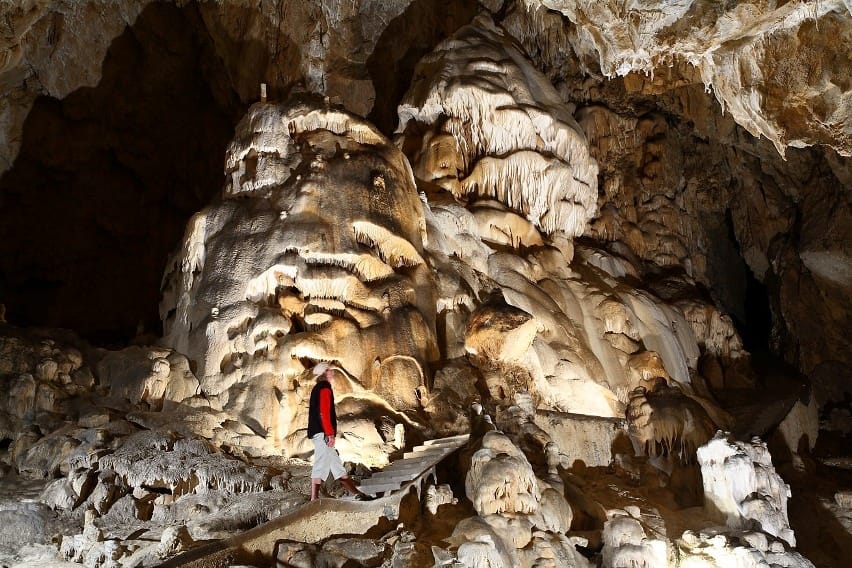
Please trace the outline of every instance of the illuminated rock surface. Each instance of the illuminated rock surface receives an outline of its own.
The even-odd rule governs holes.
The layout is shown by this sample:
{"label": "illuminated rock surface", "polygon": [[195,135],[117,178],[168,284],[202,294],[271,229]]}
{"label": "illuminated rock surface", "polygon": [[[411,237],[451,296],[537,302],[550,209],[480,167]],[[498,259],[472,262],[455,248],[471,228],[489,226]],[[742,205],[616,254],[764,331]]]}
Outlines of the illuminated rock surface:
{"label": "illuminated rock surface", "polygon": [[[120,2],[43,0],[0,7],[0,341],[0,553],[0,564],[19,566],[154,566],[214,539],[228,538],[274,518],[307,510],[310,445],[304,435],[311,365],[323,360],[335,366],[340,453],[357,482],[429,439],[471,432],[469,444],[441,464],[419,500],[407,496],[394,523],[348,527],[322,501],[308,542],[283,541],[265,551],[262,565],[471,566],[836,566],[850,557],[850,379],[852,139],[849,128],[852,15],[844,2],[611,2],[506,0],[467,2]],[[380,514],[383,504],[340,502]],[[328,483],[323,495],[345,497],[340,485]]]}
{"label": "illuminated rock surface", "polygon": [[[372,126],[347,113],[325,107],[320,103],[294,103],[288,107],[256,105],[241,124],[225,161],[229,175],[222,204],[205,209],[193,218],[171,273],[167,274],[162,309],[166,330],[164,341],[196,362],[204,402],[246,424],[269,444],[263,454],[305,452],[306,404],[313,381],[304,379],[307,361],[328,361],[345,373],[348,385],[337,392],[377,402],[374,395],[383,396],[386,406],[402,410],[419,407],[420,390],[426,389],[426,366],[438,358],[434,329],[435,305],[431,279],[422,256],[425,223],[410,168],[401,153]],[[374,428],[371,437],[382,443]],[[365,457],[375,451],[361,448]]]}

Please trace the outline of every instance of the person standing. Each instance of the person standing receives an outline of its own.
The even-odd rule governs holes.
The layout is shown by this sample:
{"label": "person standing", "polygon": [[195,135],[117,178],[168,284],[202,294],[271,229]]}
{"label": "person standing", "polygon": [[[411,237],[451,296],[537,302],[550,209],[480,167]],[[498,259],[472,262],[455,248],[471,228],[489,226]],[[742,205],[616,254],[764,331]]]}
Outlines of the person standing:
{"label": "person standing", "polygon": [[307,434],[314,444],[314,458],[311,476],[311,501],[318,499],[320,486],[327,478],[330,472],[359,501],[370,501],[376,498],[360,491],[348,476],[339,456],[335,448],[337,429],[337,420],[332,383],[334,379],[334,370],[325,363],[319,362],[311,371],[318,381],[312,390],[309,401],[308,430]]}

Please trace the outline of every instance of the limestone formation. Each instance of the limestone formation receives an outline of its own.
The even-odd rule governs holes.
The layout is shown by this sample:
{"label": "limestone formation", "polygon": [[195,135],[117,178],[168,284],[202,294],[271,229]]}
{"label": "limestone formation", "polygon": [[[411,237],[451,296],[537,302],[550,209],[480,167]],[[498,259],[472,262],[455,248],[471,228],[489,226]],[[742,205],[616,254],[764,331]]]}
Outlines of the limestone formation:
{"label": "limestone formation", "polygon": [[685,463],[694,462],[696,450],[716,434],[717,427],[699,404],[688,397],[677,387],[669,387],[663,379],[654,383],[653,388],[638,387],[630,393],[630,400],[626,413],[630,435],[635,445],[639,447],[644,454],[652,456],[669,456]]}
{"label": "limestone formation", "polygon": [[340,394],[376,393],[395,409],[418,408],[420,389],[427,388],[426,366],[438,357],[434,328],[435,310],[431,279],[422,256],[425,226],[411,171],[402,154],[374,128],[351,114],[308,100],[284,106],[257,104],[242,122],[226,159],[227,182],[223,202],[195,215],[171,273],[165,277],[165,299],[161,309],[166,322],[166,342],[189,357],[197,367],[202,393],[210,405],[249,423],[267,442],[270,451],[300,452],[303,438],[291,437],[306,426],[306,397],[312,385],[302,374],[309,361],[334,361],[350,386]]}
{"label": "limestone formation", "polygon": [[607,515],[611,517],[604,526],[603,538],[604,540],[603,555],[604,566],[635,566],[648,567],[669,565],[670,545],[666,540],[647,535],[640,520],[631,514],[635,509],[629,511],[612,511]]}
{"label": "limestone formation", "polygon": [[102,385],[110,390],[113,396],[126,399],[133,404],[144,402],[156,410],[174,408],[176,404],[199,394],[199,382],[190,369],[189,363],[186,357],[168,350],[144,349],[136,347],[109,353],[100,361],[97,370]]}
{"label": "limestone formation", "polygon": [[[685,387],[704,393],[704,380],[695,373],[701,349],[682,311],[650,295],[619,286],[634,270],[628,260],[602,249],[581,248],[576,264],[584,272],[573,272],[568,266],[573,249],[559,236],[547,239],[544,246],[529,250],[495,250],[488,247],[469,211],[457,205],[440,205],[426,208],[429,262],[441,271],[438,287],[438,304],[446,331],[447,350],[463,345],[469,353],[486,352],[490,357],[480,359],[480,371],[487,377],[496,374],[502,387],[493,391],[498,398],[511,395],[507,386],[533,393],[540,409],[608,417],[621,417],[630,392],[640,380],[659,375],[649,371],[630,357],[657,352],[657,366]],[[500,287],[502,319],[516,322],[500,324],[501,332],[496,325],[481,326],[480,321],[491,323],[499,312],[487,301],[496,287]],[[455,273],[445,272],[442,267],[454,267]],[[501,366],[489,369],[487,362]]]}
{"label": "limestone formation", "polygon": [[447,484],[443,484],[439,486],[431,485],[427,488],[424,498],[424,506],[427,511],[433,515],[437,515],[440,505],[450,504],[454,505],[458,503],[458,499],[454,497],[451,487]]}
{"label": "limestone formation", "polygon": [[[852,318],[850,63],[852,12],[842,1],[620,2],[607,0],[271,1],[34,0],[0,5],[0,339],[0,564],[19,566],[160,566],[194,550],[205,566],[269,565],[284,566],[785,566],[839,565],[850,556],[851,498],[833,476],[852,462],[848,323]],[[375,502],[351,501],[337,483],[326,482],[319,500],[308,503],[311,447],[305,435],[312,366],[321,360],[333,367],[338,423],[336,446],[352,479],[379,493]],[[459,435],[467,444],[450,456],[435,438]],[[48,322],[82,332],[34,327]]]}
{"label": "limestone formation", "polygon": [[[565,536],[571,527],[573,512],[558,484],[558,489],[535,475],[526,455],[533,455],[535,451],[524,453],[502,432],[490,430],[477,442],[478,448],[472,455],[465,480],[466,495],[472,502],[477,515],[464,520],[458,524],[449,540],[456,550],[455,554],[443,550],[441,556],[465,566],[493,565],[498,566],[535,566],[542,562],[555,562],[559,565],[581,567],[590,566],[588,562],[574,547],[574,543]],[[518,399],[523,405],[524,396]]]}
{"label": "limestone formation", "polygon": [[[783,154],[785,147],[830,143],[841,155],[850,156],[850,133],[842,124],[849,101],[849,87],[844,81],[846,59],[834,57],[834,47],[829,37],[849,39],[849,7],[842,2],[799,3],[747,2],[731,6],[682,1],[661,10],[653,2],[627,7],[619,3],[523,0],[529,11],[548,9],[558,11],[574,25],[565,35],[581,67],[612,77],[634,74],[647,77],[648,89],[659,89],[681,82],[699,82],[713,91],[723,110],[732,114],[736,121],[753,135],[767,137]],[[798,101],[791,95],[806,85],[809,94]],[[599,22],[612,22],[613,28],[607,33],[600,33]],[[814,81],[809,75],[811,70],[819,70],[820,79]],[[788,89],[786,96],[774,90]],[[806,51],[799,48],[804,44],[810,46]],[[767,100],[779,100],[776,106]]]}
{"label": "limestone formation", "polygon": [[541,496],[537,481],[529,463],[521,452],[502,433],[490,432],[482,439],[482,448],[473,455],[471,464],[465,480],[466,492],[473,503],[475,510],[481,515],[496,513],[515,513],[530,514],[538,509]]}
{"label": "limestone formation", "polygon": [[813,564],[799,553],[787,551],[783,543],[761,532],[746,532],[732,534],[718,533],[711,531],[697,533],[686,531],[676,543],[683,563],[687,565],[692,562],[708,563],[718,566],[734,565],[747,567],[772,566],[782,566],[792,568],[813,568]]}
{"label": "limestone formation", "polygon": [[762,531],[785,541],[795,547],[795,536],[789,526],[787,511],[787,499],[791,496],[789,487],[774,470],[766,445],[757,438],[750,443],[728,441],[725,434],[721,432],[698,451],[698,459],[702,469],[706,505],[720,515],[728,527],[736,529],[750,529],[758,526]]}
{"label": "limestone formation", "polygon": [[[464,28],[421,62],[416,82],[400,106],[401,146],[415,149],[412,158],[417,178],[439,185],[457,197],[494,199],[520,214],[545,233],[562,232],[572,236],[582,234],[588,219],[594,215],[597,184],[597,165],[589,155],[588,145],[579,127],[546,78],[536,72],[508,36],[487,18],[479,18],[472,26]],[[529,242],[530,229],[509,222],[508,226],[494,228],[518,243]],[[405,133],[410,123],[412,134]]]}

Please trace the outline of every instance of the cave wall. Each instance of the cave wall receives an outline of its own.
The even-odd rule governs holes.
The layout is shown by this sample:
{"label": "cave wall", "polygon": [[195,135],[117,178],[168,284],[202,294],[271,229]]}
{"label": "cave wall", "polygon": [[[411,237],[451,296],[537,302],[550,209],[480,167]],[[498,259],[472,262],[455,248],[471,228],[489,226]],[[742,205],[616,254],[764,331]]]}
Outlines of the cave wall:
{"label": "cave wall", "polygon": [[131,339],[138,328],[159,334],[159,319],[156,308],[163,269],[187,219],[219,190],[222,182],[221,156],[230,137],[232,120],[242,107],[231,90],[220,88],[223,70],[206,35],[198,33],[201,23],[194,9],[180,9],[170,4],[152,4],[143,10],[132,25],[114,39],[106,51],[97,85],[79,87],[61,98],[44,95],[37,97],[24,123],[21,149],[13,165],[0,180],[0,218],[0,256],[2,296],[8,307],[7,317],[21,325],[42,325],[71,328],[95,339]]}
{"label": "cave wall", "polygon": [[[247,104],[257,99],[259,82],[268,83],[270,97],[283,99],[292,89],[318,92],[376,123],[387,135],[395,126],[396,106],[411,80],[415,60],[482,10],[490,11],[577,111],[600,166],[599,216],[587,233],[590,238],[622,241],[657,270],[681,270],[697,280],[741,326],[761,317],[755,345],[771,349],[807,372],[827,361],[849,361],[842,328],[849,315],[849,209],[848,52],[832,46],[849,43],[849,12],[841,2],[745,2],[734,6],[682,1],[663,13],[650,6],[625,9],[611,3],[506,1],[436,3],[245,2],[163,4],[140,1],[111,5],[45,0],[3,9],[0,130],[3,139],[1,297],[11,322],[72,327],[90,335],[130,337],[140,328],[158,333],[155,308],[163,266],[188,216],[220,190],[223,146]],[[749,285],[770,295],[758,311],[749,299]],[[771,324],[765,321],[765,304],[771,308]]]}
{"label": "cave wall", "polygon": [[[514,35],[569,102],[575,105],[601,167],[600,215],[587,233],[597,239],[624,240],[641,257],[661,267],[680,267],[706,287],[717,303],[733,316],[752,350],[772,351],[808,374],[825,361],[850,361],[841,321],[850,318],[848,294],[839,292],[849,281],[849,129],[841,118],[849,107],[848,55],[838,53],[815,29],[824,29],[842,45],[848,44],[850,28],[849,10],[837,4],[829,5],[746,2],[734,7],[682,1],[669,13],[635,7],[627,14],[607,3],[563,2],[518,2],[505,9],[501,24]],[[753,24],[742,36],[733,37],[746,20]],[[607,21],[606,32],[596,28],[596,21]]]}
{"label": "cave wall", "polygon": [[[0,9],[2,177],[0,181],[0,303],[0,378],[9,394],[0,409],[0,472],[49,481],[39,500],[6,511],[19,525],[65,511],[61,555],[95,565],[107,557],[163,558],[186,544],[162,525],[181,526],[190,539],[215,539],[281,514],[284,499],[305,500],[307,471],[248,466],[251,460],[306,455],[305,411],[314,361],[333,361],[343,375],[341,456],[375,468],[422,438],[473,431],[464,491],[481,518],[453,519],[458,557],[472,563],[500,548],[506,565],[531,565],[558,550],[563,564],[586,564],[564,533],[584,527],[606,563],[664,564],[663,552],[708,557],[708,537],[681,530],[741,522],[794,543],[784,510],[790,490],[774,473],[765,444],[732,445],[717,436],[709,498],[724,496],[758,471],[773,478],[722,504],[732,510],[755,507],[756,516],[708,519],[696,514],[698,472],[673,469],[720,429],[764,433],[784,417],[779,467],[801,467],[807,477],[822,408],[835,433],[849,431],[850,193],[847,56],[831,42],[848,45],[850,17],[840,2],[669,2],[664,5],[578,1],[386,2],[301,2],[233,0],[171,3],[43,0]],[[777,377],[755,386],[747,352],[773,351],[813,378],[813,398]],[[111,348],[146,330],[137,341],[163,344],[105,350],[30,325],[68,326]],[[726,387],[751,387],[747,409],[734,418],[714,402]],[[797,566],[807,562],[766,534],[752,531],[749,555],[790,554]],[[720,566],[745,549],[741,533],[713,534]],[[688,507],[680,519],[661,506],[671,498]],[[632,495],[642,484],[651,491],[641,509]],[[271,101],[257,105],[258,83],[267,83]],[[719,468],[733,454],[746,469]],[[164,334],[154,310],[162,291]]]}

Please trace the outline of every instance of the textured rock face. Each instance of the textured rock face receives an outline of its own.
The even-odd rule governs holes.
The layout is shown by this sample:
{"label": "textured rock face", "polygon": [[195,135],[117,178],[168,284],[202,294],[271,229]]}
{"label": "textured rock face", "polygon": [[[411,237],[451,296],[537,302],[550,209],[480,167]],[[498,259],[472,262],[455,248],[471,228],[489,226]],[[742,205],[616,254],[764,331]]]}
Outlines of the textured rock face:
{"label": "textured rock face", "polygon": [[626,414],[632,439],[649,456],[669,455],[685,462],[691,461],[695,451],[715,434],[717,427],[698,402],[684,396],[681,390],[658,382],[651,390],[641,386],[631,392]]}
{"label": "textured rock face", "polygon": [[756,439],[752,443],[738,442],[729,442],[724,434],[722,432],[698,451],[698,461],[702,468],[706,505],[723,517],[728,527],[735,529],[748,529],[756,527],[769,534],[784,540],[795,547],[795,537],[789,527],[787,512],[787,500],[790,496],[790,489],[772,467],[771,458],[764,444]]}
{"label": "textured rock face", "polygon": [[[765,444],[708,439],[735,424],[713,396],[732,388],[760,400],[777,385],[751,368],[750,351],[771,350],[810,375],[815,387],[776,429],[800,475],[811,475],[818,434],[849,441],[850,230],[849,7],[842,2],[616,2],[504,0],[473,2],[220,1],[167,3],[46,0],[0,6],[0,287],[0,350],[0,471],[0,561],[56,555],[89,565],[153,565],[204,540],[226,537],[280,514],[308,498],[304,431],[310,365],[322,359],[336,365],[341,454],[365,476],[423,438],[473,431],[452,487],[427,488],[426,511],[438,526],[425,530],[409,510],[402,527],[374,539],[332,538],[320,546],[284,542],[275,552],[281,564],[344,564],[504,566],[811,565],[798,552],[787,510],[788,485],[774,472]],[[85,315],[86,332],[135,328],[140,306],[153,310],[166,253],[194,212],[162,282],[163,347],[134,347],[108,352],[42,332],[30,336],[10,326],[29,303],[29,321],[63,323]],[[835,515],[848,521],[849,492],[832,490]],[[680,510],[682,497],[706,492],[705,507]],[[246,110],[263,82],[270,99]],[[242,116],[225,157],[224,183],[220,183],[222,149]],[[769,404],[754,421],[779,423]],[[843,542],[825,555],[848,558]]]}
{"label": "textured rock face", "polygon": [[[511,397],[513,388],[534,392],[540,408],[600,416],[622,416],[628,393],[643,380],[658,376],[669,377],[681,385],[689,385],[695,380],[700,390],[704,379],[693,377],[700,351],[695,335],[682,312],[653,296],[618,287],[620,279],[635,269],[627,260],[603,250],[582,248],[575,264],[582,273],[565,270],[569,260],[563,250],[573,251],[570,245],[558,240],[534,251],[490,249],[483,240],[471,213],[459,205],[438,205],[428,209],[426,218],[429,235],[430,264],[438,270],[439,309],[445,330],[447,354],[453,354],[454,345],[467,345],[468,352],[489,355],[479,365],[484,374],[494,373],[493,364],[522,369],[513,381],[506,382],[506,372],[496,371],[491,392],[497,398]],[[511,308],[499,308],[505,313],[496,318],[492,305],[475,312],[479,300],[498,287]],[[520,317],[524,325],[500,331],[501,320]],[[668,371],[660,371],[660,366],[646,363],[660,357]],[[489,334],[479,331],[480,321],[489,321]],[[646,360],[630,359],[636,353],[645,353]],[[529,341],[533,320],[537,331]]]}
{"label": "textured rock face", "polygon": [[531,514],[538,510],[541,493],[531,467],[523,453],[502,433],[493,432],[486,434],[482,441],[482,448],[473,455],[470,469],[466,477],[466,492],[478,514],[487,515],[498,513],[510,513]]}
{"label": "textured rock face", "polygon": [[[458,550],[450,556],[463,566],[534,566],[543,559],[559,560],[559,564],[578,568],[592,565],[573,547],[574,543],[565,536],[572,523],[572,509],[562,494],[545,481],[538,479],[524,453],[502,432],[490,431],[474,443],[478,448],[472,455],[469,469],[465,478],[465,489],[477,515],[459,522],[449,540]],[[522,439],[522,434],[515,432]]]}
{"label": "textured rock face", "polygon": [[419,179],[437,184],[460,198],[474,200],[478,197],[493,198],[522,215],[547,234],[559,231],[573,236],[582,234],[588,220],[594,215],[597,184],[597,165],[588,153],[588,145],[579,127],[548,80],[536,71],[502,30],[497,29],[489,19],[481,16],[474,24],[461,30],[450,40],[440,45],[419,64],[414,84],[400,106],[401,145],[412,149],[415,174]]}
{"label": "textured rock face", "polygon": [[[839,1],[799,4],[753,1],[729,7],[685,0],[659,8],[651,1],[626,9],[618,3],[523,0],[513,7],[533,15],[509,16],[511,22],[530,17],[536,28],[512,30],[516,37],[540,43],[542,59],[554,61],[564,48],[576,54],[577,63],[563,62],[608,77],[642,74],[652,77],[651,87],[658,92],[677,83],[696,82],[713,89],[723,108],[753,135],[766,137],[779,147],[826,144],[848,157],[851,143],[844,119],[849,102],[848,56],[833,45],[849,41],[848,7]],[[366,115],[376,94],[369,79],[368,61],[391,21],[402,27],[411,2],[384,2],[252,3],[236,0],[199,5],[199,13],[229,71],[231,82],[244,101],[256,96],[258,79],[279,90],[301,80],[312,90],[340,97],[348,108]],[[21,6],[11,4],[4,8],[2,72],[10,78],[30,80],[19,83],[6,111],[8,164],[14,159],[22,121],[36,93],[62,97],[77,88],[98,83],[101,61],[110,41],[135,20],[149,2],[145,0],[128,1],[105,10],[99,2],[68,2],[41,0]],[[453,19],[465,12],[452,4],[448,18]],[[416,32],[394,38],[405,45]],[[568,24],[559,25],[551,14],[560,14]],[[421,24],[439,25],[421,17]]]}
{"label": "textured rock face", "polygon": [[351,378],[353,390],[369,389],[387,398],[396,408],[417,407],[417,390],[426,387],[425,365],[438,357],[434,328],[435,304],[431,280],[422,256],[425,221],[410,169],[401,153],[371,126],[344,112],[308,101],[287,106],[255,105],[242,123],[226,158],[227,178],[224,201],[201,212],[191,222],[172,273],[167,275],[163,310],[166,332],[165,341],[195,361],[203,395],[216,405],[255,422],[262,432],[276,431],[274,445],[304,426],[304,397],[312,385],[300,385],[296,379],[305,370],[302,361],[333,361]]}
{"label": "textured rock face", "polygon": [[[529,77],[522,92],[507,94],[513,104],[493,116],[522,118],[528,110],[518,101],[531,97],[539,108],[553,96],[529,71],[534,66],[556,85],[559,99],[581,106],[577,117],[600,169],[603,194],[595,205],[568,183],[557,191],[574,196],[556,208],[600,212],[586,235],[626,242],[638,256],[664,266],[680,266],[710,289],[740,324],[745,320],[748,271],[772,298],[771,322],[744,323],[768,328],[759,337],[807,374],[824,361],[849,361],[843,343],[835,340],[852,311],[847,301],[849,201],[837,187],[849,187],[848,55],[833,45],[850,41],[849,9],[841,1],[790,3],[756,1],[726,5],[687,1],[668,3],[663,11],[650,1],[626,8],[616,3],[517,0],[482,4],[506,32],[498,41],[465,48],[486,53],[510,74],[521,71]],[[371,116],[387,135],[396,119],[396,105],[409,84],[415,61],[474,17],[478,8],[470,3],[351,2],[204,2],[166,6],[141,0],[111,4],[46,0],[3,7],[0,131],[7,141],[4,170],[13,166],[22,141],[39,137],[24,124],[37,96],[68,97],[82,88],[135,90],[134,82],[108,78],[111,63],[136,74],[139,62],[114,49],[130,29],[145,52],[149,39],[169,49],[153,56],[160,62],[187,50],[170,35],[178,28],[203,50],[197,57],[219,116],[241,116],[241,106],[257,98],[258,83],[266,82],[271,97],[282,98],[295,85],[330,96],[354,112]],[[20,270],[21,257],[11,249],[3,258],[10,317],[19,321],[86,327],[87,334],[117,330],[129,337],[140,320],[151,331],[157,320],[105,286],[90,296],[101,304],[74,308],[85,287],[76,283],[94,272],[99,282],[116,278],[97,269],[107,242],[119,242],[124,253],[110,260],[126,278],[119,287],[151,304],[156,293],[154,282],[185,218],[220,188],[218,179],[203,179],[196,171],[166,190],[160,180],[176,177],[172,168],[156,170],[138,160],[163,141],[154,139],[119,154],[117,171],[101,180],[107,196],[89,190],[97,175],[71,187],[86,199],[50,198],[54,229],[24,253],[36,260],[32,269]],[[10,228],[6,241],[28,228],[44,202],[20,196],[36,185],[67,187],[67,170],[83,172],[99,166],[83,159],[57,165],[39,155],[49,138],[28,152],[34,178],[16,177],[4,226]],[[516,136],[526,139],[541,129],[541,147],[554,146],[554,136],[572,137],[573,121],[550,111],[527,116],[537,127],[518,126]],[[477,216],[496,242],[538,238],[522,221],[509,215],[497,222],[486,206]],[[582,155],[555,153],[524,170],[563,180],[564,166],[585,169],[589,162]],[[87,110],[79,100],[60,111],[74,122],[83,114],[134,102],[106,96]],[[141,187],[141,200],[162,195],[159,204],[142,217],[120,217]],[[83,224],[86,246],[74,245],[64,256],[53,253],[53,243]],[[473,177],[463,168],[467,181],[499,182],[498,161],[486,159]],[[212,140],[196,153],[209,172],[221,156]],[[146,96],[169,106],[174,94],[149,88],[150,77],[142,76]],[[433,152],[458,153],[438,138],[443,125],[425,137]],[[549,228],[557,212],[544,212],[542,203],[526,200],[518,211],[538,210]],[[92,200],[107,202],[111,224],[86,211]],[[161,226],[154,249],[140,245],[144,226]],[[531,61],[506,66],[515,39]],[[502,87],[492,68],[480,73],[496,97]],[[455,51],[431,56],[448,70],[459,62]],[[128,143],[101,132],[95,136],[120,149]],[[211,127],[194,122],[179,129],[184,132]],[[99,316],[116,304],[124,316]],[[195,144],[191,139],[177,144],[174,153]],[[811,144],[834,150],[801,151]],[[423,162],[430,169],[451,159]],[[745,133],[768,139],[776,150]],[[488,137],[500,147],[507,136]],[[142,258],[144,269],[125,261]],[[599,181],[581,174],[584,185]],[[118,127],[139,131],[138,123]],[[535,150],[524,142],[516,151]],[[141,121],[155,123],[156,112]]]}
{"label": "textured rock face", "polygon": [[[730,6],[682,1],[658,11],[651,2],[627,9],[604,2],[527,2],[521,9],[508,10],[501,24],[520,42],[566,99],[581,105],[577,117],[591,141],[592,152],[603,171],[600,215],[588,233],[598,238],[623,240],[639,255],[661,265],[678,265],[707,286],[738,323],[759,330],[757,338],[807,373],[823,362],[847,359],[845,343],[831,339],[843,335],[836,318],[849,318],[848,294],[840,293],[836,280],[849,262],[843,238],[801,241],[800,229],[819,226],[829,236],[845,232],[848,209],[844,188],[848,186],[849,129],[842,118],[848,112],[849,86],[841,69],[849,64],[817,30],[827,29],[841,42],[849,40],[850,11],[839,3],[811,4],[748,2]],[[804,151],[794,148],[803,144],[823,144],[835,150]],[[749,312],[767,294],[772,305]],[[749,137],[741,127],[775,145]],[[605,81],[591,78],[600,74],[611,78]],[[809,254],[813,245],[825,252]],[[612,23],[600,26],[612,14]],[[819,334],[821,345],[811,341]],[[792,301],[803,290],[802,300]]]}
{"label": "textured rock face", "polygon": [[[609,77],[642,74],[650,76],[652,85],[665,87],[682,82],[701,82],[713,91],[723,110],[730,113],[738,123],[755,136],[765,136],[783,154],[786,147],[819,144],[829,145],[842,155],[851,156],[852,140],[844,118],[850,103],[850,86],[848,82],[848,55],[836,53],[833,42],[847,43],[850,38],[849,9],[842,1],[797,4],[760,1],[746,2],[731,6],[684,0],[666,4],[663,10],[654,2],[644,2],[628,7],[616,2],[546,0],[542,2],[523,0],[530,11],[546,9],[558,11],[574,25],[567,29],[567,40],[579,58],[580,66]],[[608,22],[610,28],[601,34],[600,22]]]}
{"label": "textured rock face", "polygon": [[[328,2],[308,3],[234,0],[189,6],[200,20],[190,24],[203,26],[227,70],[228,79],[234,91],[246,102],[257,98],[259,82],[268,82],[271,94],[278,95],[301,81],[309,90],[338,97],[350,108],[364,115],[370,111],[375,94],[367,69],[367,59],[380,39],[385,25],[403,12],[410,2]],[[101,78],[101,64],[111,42],[151,4],[150,0],[136,0],[107,4],[96,0],[81,2],[38,0],[24,5],[8,4],[2,8],[5,23],[2,40],[3,56],[1,69],[6,87],[2,120],[4,141],[2,161],[8,166],[13,162],[19,147],[23,121],[36,95],[46,95],[61,98],[81,87],[97,85]],[[359,22],[355,25],[341,25],[345,22]]]}
{"label": "textured rock face", "polygon": [[[445,189],[454,199],[436,190],[426,211],[429,263],[438,274],[438,303],[445,332],[445,353],[455,357],[458,344],[479,360],[492,396],[510,399],[513,388],[533,392],[540,408],[601,416],[622,416],[628,393],[642,380],[662,375],[688,386],[697,365],[700,343],[712,353],[740,356],[736,332],[720,340],[698,316],[688,323],[682,310],[672,308],[654,296],[618,287],[619,280],[639,270],[629,259],[605,250],[584,247],[575,252],[571,237],[583,232],[594,210],[587,200],[594,197],[596,167],[567,105],[560,104],[550,83],[532,70],[529,63],[488,18],[482,18],[459,32],[420,65],[420,77],[401,105],[400,146],[408,149],[417,178]],[[466,184],[485,161],[493,166],[493,177]],[[669,372],[656,370],[630,356],[660,357]],[[535,170],[545,155],[558,157],[544,171]],[[506,367],[523,369],[508,383]],[[539,181],[556,193],[533,190]],[[498,298],[476,306],[499,288]],[[706,304],[694,297],[693,311]],[[521,225],[521,214],[533,225]],[[487,368],[495,363],[505,367],[501,370]],[[577,271],[567,268],[573,258]],[[548,181],[549,172],[561,172]],[[684,290],[694,285],[684,280]],[[573,180],[560,183],[563,175]]]}

